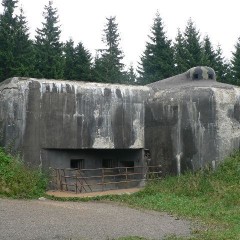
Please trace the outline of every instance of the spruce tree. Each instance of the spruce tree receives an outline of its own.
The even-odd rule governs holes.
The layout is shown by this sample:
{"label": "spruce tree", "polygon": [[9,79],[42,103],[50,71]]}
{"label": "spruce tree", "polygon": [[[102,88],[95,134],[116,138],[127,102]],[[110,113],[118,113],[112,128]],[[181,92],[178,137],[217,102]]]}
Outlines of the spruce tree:
{"label": "spruce tree", "polygon": [[171,41],[167,39],[166,35],[163,28],[162,18],[161,18],[159,13],[157,11],[154,21],[153,25],[151,29],[151,36],[149,36],[150,40],[146,45],[146,49],[141,57],[141,61],[138,70],[140,76],[138,80],[141,84],[147,84],[159,80],[175,75],[174,74],[173,50],[171,47]]}
{"label": "spruce tree", "polygon": [[97,50],[94,60],[93,73],[93,78],[95,82],[107,82],[106,77],[106,70],[107,72],[106,62],[104,58],[100,57],[101,55],[101,51]]}
{"label": "spruce tree", "polygon": [[235,51],[232,53],[233,55],[231,62],[232,64],[232,83],[239,86],[240,84],[240,37],[239,37],[237,42],[235,46]]}
{"label": "spruce tree", "polygon": [[184,37],[179,28],[178,30],[177,37],[176,37],[174,45],[174,58],[175,70],[175,74],[179,74],[184,72],[188,70],[190,67],[190,63],[186,60],[189,59],[189,53],[185,46],[186,46]]}
{"label": "spruce tree", "polygon": [[217,80],[221,82],[230,83],[231,83],[230,70],[229,64],[228,64],[226,60],[223,56],[221,47],[222,46],[218,45],[216,50],[215,51],[210,40],[209,36],[205,36],[205,37],[203,41],[203,65],[211,67],[215,70]]}
{"label": "spruce tree", "polygon": [[1,3],[4,9],[3,14],[0,15],[0,81],[4,80],[7,78],[15,76],[31,76],[33,69],[33,53],[32,42],[29,38],[27,23],[25,16],[24,16],[22,8],[20,10],[20,14],[19,16],[15,14],[15,9],[16,11],[18,0],[5,0]]}
{"label": "spruce tree", "polygon": [[93,80],[92,73],[91,59],[91,55],[87,49],[85,49],[85,48],[81,42],[75,47],[74,48],[74,43],[72,39],[70,39],[70,40],[66,42],[64,49],[65,56],[64,77],[64,79],[72,80],[91,81]]}
{"label": "spruce tree", "polygon": [[75,79],[75,75],[76,59],[75,52],[74,43],[75,42],[71,39],[67,41],[64,46],[64,55],[65,59],[64,64],[64,79],[70,80],[74,80]]}
{"label": "spruce tree", "polygon": [[118,83],[124,83],[125,78],[124,77],[124,65],[122,62],[124,56],[122,51],[119,46],[120,40],[120,36],[118,32],[118,25],[116,22],[116,17],[109,17],[105,26],[104,31],[102,42],[106,45],[106,48],[98,50],[98,54],[95,59],[94,68],[94,73],[95,81],[101,82]]}
{"label": "spruce tree", "polygon": [[3,0],[2,3],[3,9],[3,14],[0,15],[0,81],[2,81],[6,79],[6,78],[13,77],[14,75],[14,62],[15,64],[14,57],[14,47],[16,42],[15,38],[15,34],[17,27],[17,16],[14,15],[14,11],[18,2],[17,0]]}
{"label": "spruce tree", "polygon": [[213,67],[216,73],[217,81],[218,81],[231,84],[233,83],[232,80],[230,65],[230,64],[223,56],[222,49],[220,45],[218,45],[216,50],[215,53],[215,66]]}
{"label": "spruce tree", "polygon": [[204,56],[203,55],[203,51],[200,40],[200,34],[198,30],[196,28],[194,23],[190,18],[188,21],[184,34],[185,42],[185,47],[189,54],[187,58],[186,59],[187,64],[188,62],[189,68],[203,65],[203,60]]}
{"label": "spruce tree", "polygon": [[132,85],[137,84],[137,76],[134,69],[133,64],[131,63],[126,73],[126,84],[128,84]]}
{"label": "spruce tree", "polygon": [[14,47],[14,57],[15,55],[14,61],[15,63],[13,71],[15,76],[20,76],[31,77],[34,73],[34,59],[33,42],[30,40],[28,30],[26,18],[24,15],[22,7],[20,10],[20,14],[18,17],[17,25],[15,35],[16,33],[16,39]]}
{"label": "spruce tree", "polygon": [[63,77],[63,61],[62,44],[60,41],[60,37],[61,31],[58,25],[58,17],[56,8],[53,7],[53,2],[49,1],[48,5],[45,5],[43,14],[44,18],[44,22],[42,22],[42,28],[36,30],[37,36],[36,34],[35,49],[35,66],[36,72],[35,76],[38,77],[51,78],[58,79]]}
{"label": "spruce tree", "polygon": [[207,34],[204,38],[203,43],[203,58],[202,65],[207,66],[214,68],[215,68],[216,64],[216,54],[209,37]]}
{"label": "spruce tree", "polygon": [[92,66],[91,62],[92,58],[90,52],[85,48],[81,42],[76,46],[75,51],[75,61],[76,59],[74,70],[75,68],[75,74],[74,79],[78,80],[87,81],[91,81],[93,80],[92,71]]}

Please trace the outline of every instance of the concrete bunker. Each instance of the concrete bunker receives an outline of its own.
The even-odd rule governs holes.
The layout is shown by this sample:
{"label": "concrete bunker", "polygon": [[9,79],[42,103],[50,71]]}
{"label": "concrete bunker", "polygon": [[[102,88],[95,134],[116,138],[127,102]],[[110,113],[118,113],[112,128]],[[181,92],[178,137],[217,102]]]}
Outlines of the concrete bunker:
{"label": "concrete bunker", "polygon": [[[0,101],[0,112],[3,113],[0,117],[1,129],[3,130],[2,145],[6,146],[13,143],[13,149],[16,151],[21,151],[26,163],[34,167],[39,167],[48,172],[49,167],[63,169],[103,169],[126,168],[130,171],[136,172],[137,168],[144,165],[143,159],[144,139],[144,104],[149,91],[149,87],[103,84],[67,81],[31,79],[19,78],[14,78],[6,81],[0,85],[1,96]],[[114,187],[124,187],[117,183]],[[90,173],[89,171],[85,177],[89,177]],[[112,173],[108,175],[117,175]],[[137,182],[133,184],[136,186]]]}
{"label": "concrete bunker", "polygon": [[207,166],[214,168],[227,156],[235,149],[239,149],[240,138],[239,123],[235,117],[238,111],[237,108],[240,97],[240,89],[239,87],[221,83],[216,81],[216,76],[214,70],[208,67],[194,67],[186,72],[148,85],[154,90],[146,101],[145,110],[145,147],[150,149],[152,157],[152,164],[161,163],[164,173],[180,174],[188,170],[195,170],[203,168]]}
{"label": "concrete bunker", "polygon": [[[34,167],[39,167],[46,171],[50,167],[63,168],[107,168],[113,166],[133,167],[150,165],[157,166],[161,165],[164,174],[179,174],[187,170],[196,170],[210,164],[213,168],[228,155],[240,147],[240,88],[232,85],[217,82],[214,70],[208,67],[198,67],[191,69],[184,73],[143,86],[134,86],[67,81],[24,78],[13,78],[0,83],[0,144],[5,147],[10,146],[16,152],[21,152],[25,162]],[[150,153],[151,157],[145,156],[144,149]]]}

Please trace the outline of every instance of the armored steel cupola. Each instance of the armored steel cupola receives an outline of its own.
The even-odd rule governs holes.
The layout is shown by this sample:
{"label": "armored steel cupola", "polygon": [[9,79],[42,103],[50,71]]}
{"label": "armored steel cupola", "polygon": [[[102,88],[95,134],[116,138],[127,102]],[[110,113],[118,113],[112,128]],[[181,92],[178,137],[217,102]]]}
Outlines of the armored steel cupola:
{"label": "armored steel cupola", "polygon": [[194,67],[188,70],[186,73],[187,78],[193,80],[193,81],[204,80],[211,80],[216,81],[216,76],[215,72],[212,68],[205,66],[196,66],[198,67]]}

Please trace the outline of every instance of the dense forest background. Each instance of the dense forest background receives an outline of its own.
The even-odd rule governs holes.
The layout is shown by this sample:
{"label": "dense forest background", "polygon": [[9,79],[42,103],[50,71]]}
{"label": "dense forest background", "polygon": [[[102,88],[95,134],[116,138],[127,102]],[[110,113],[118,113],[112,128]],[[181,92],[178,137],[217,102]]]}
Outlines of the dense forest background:
{"label": "dense forest background", "polygon": [[202,37],[193,20],[189,19],[183,32],[179,30],[174,40],[168,39],[164,30],[163,20],[158,12],[156,12],[145,49],[141,57],[136,70],[132,65],[128,66],[123,64],[124,54],[120,46],[121,39],[119,34],[117,21],[115,15],[105,19],[106,23],[103,29],[103,42],[106,48],[97,50],[95,56],[91,55],[82,42],[75,43],[73,39],[70,39],[64,43],[60,41],[61,31],[57,9],[56,9],[51,1],[43,8],[43,20],[41,28],[36,29],[35,39],[30,39],[28,25],[23,9],[18,7],[18,0],[2,0],[3,12],[0,16],[0,82],[10,77],[19,76],[41,78],[46,78],[115,83],[126,84],[146,84],[172,76],[183,72],[194,66],[211,66],[216,72],[218,81],[236,85],[240,85],[240,37],[236,42],[235,48],[230,61],[224,58],[220,44],[215,49],[208,35]]}

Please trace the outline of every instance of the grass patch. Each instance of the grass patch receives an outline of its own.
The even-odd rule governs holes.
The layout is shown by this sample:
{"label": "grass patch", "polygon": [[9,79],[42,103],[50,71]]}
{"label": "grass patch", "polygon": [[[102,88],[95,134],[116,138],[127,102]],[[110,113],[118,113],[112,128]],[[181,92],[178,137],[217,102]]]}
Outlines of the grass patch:
{"label": "grass patch", "polygon": [[240,153],[236,153],[221,164],[216,171],[205,170],[194,173],[190,173],[177,177],[168,177],[163,180],[150,183],[141,191],[131,195],[111,196],[104,196],[93,200],[102,199],[126,203],[131,206],[159,211],[165,211],[180,216],[198,220],[201,223],[193,229],[194,236],[190,238],[180,238],[172,236],[166,239],[184,239],[227,240],[240,240]]}
{"label": "grass patch", "polygon": [[[240,240],[240,151],[224,161],[221,165],[220,164],[215,172],[207,169],[194,173],[189,172],[178,177],[168,177],[163,180],[149,183],[144,189],[136,193],[129,195],[112,195],[88,198],[60,198],[47,196],[53,200],[68,201],[73,201],[106,200],[125,203],[133,207],[149,209],[159,211],[165,211],[180,216],[198,220],[201,223],[193,229],[194,237],[187,238],[172,236],[167,237],[168,240],[192,239],[213,240]],[[135,239],[132,237],[126,237],[125,239]],[[139,236],[134,238],[139,239]]]}
{"label": "grass patch", "polygon": [[[133,207],[149,209],[159,211],[166,211],[170,213],[196,220],[201,223],[193,229],[194,237],[187,238],[172,236],[167,237],[168,240],[192,239],[211,240],[240,240],[240,153],[237,153],[227,159],[214,171],[207,169],[194,173],[189,172],[178,177],[168,177],[163,180],[149,183],[144,189],[136,193],[129,195],[113,195],[89,198],[75,199],[69,199],[50,197],[55,200],[84,201],[95,200],[108,200],[118,202],[125,203]],[[124,239],[135,239],[132,237],[127,237]]]}
{"label": "grass patch", "polygon": [[4,149],[0,147],[0,195],[15,198],[36,198],[44,194],[48,182],[46,177],[38,170],[33,170],[29,168],[24,165],[20,158],[11,156],[10,154],[6,153]]}

